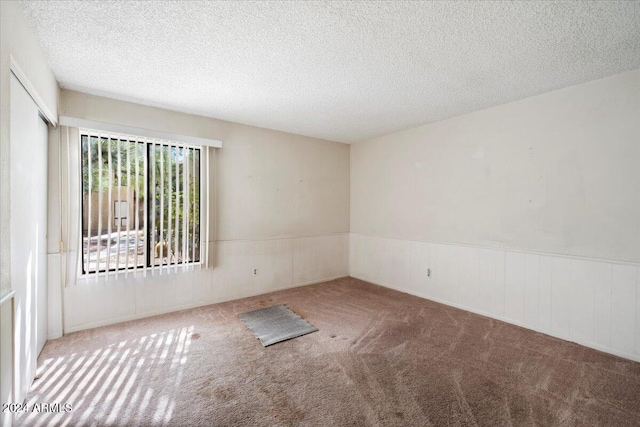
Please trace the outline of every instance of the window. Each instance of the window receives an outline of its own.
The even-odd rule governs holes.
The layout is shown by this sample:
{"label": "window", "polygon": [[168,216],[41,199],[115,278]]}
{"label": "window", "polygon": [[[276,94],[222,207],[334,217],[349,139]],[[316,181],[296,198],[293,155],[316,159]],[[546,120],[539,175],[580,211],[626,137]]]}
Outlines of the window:
{"label": "window", "polygon": [[80,130],[81,149],[82,203],[82,273],[87,274],[137,269],[159,266],[177,267],[201,262],[201,151],[200,147],[165,141],[116,135],[104,135],[97,132]]}

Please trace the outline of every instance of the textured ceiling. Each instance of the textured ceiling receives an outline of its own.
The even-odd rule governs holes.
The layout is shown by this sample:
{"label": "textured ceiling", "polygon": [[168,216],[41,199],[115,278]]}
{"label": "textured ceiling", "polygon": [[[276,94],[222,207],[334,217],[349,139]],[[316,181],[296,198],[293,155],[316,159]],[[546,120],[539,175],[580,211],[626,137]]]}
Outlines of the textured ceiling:
{"label": "textured ceiling", "polygon": [[62,87],[241,123],[344,142],[355,142],[640,67],[640,2],[391,2],[244,2],[24,1],[24,9]]}

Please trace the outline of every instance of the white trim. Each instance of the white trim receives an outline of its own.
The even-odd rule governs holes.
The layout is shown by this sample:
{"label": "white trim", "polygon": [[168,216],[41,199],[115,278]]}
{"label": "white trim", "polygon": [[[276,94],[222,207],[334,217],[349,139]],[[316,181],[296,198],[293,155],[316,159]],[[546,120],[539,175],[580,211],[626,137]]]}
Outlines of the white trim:
{"label": "white trim", "polygon": [[[209,210],[210,204],[210,194],[211,188],[210,184],[211,180],[210,173],[210,152],[209,148],[204,150],[205,158],[205,168],[206,190],[206,200],[205,209],[201,209],[201,215],[206,215],[205,220],[205,264],[205,268],[208,269],[209,267],[209,257],[210,233],[210,221],[211,211]],[[201,206],[203,201],[201,196]],[[200,175],[202,178],[202,171]],[[201,155],[201,161],[202,159],[202,153]],[[202,260],[202,257],[199,258]]]}
{"label": "white trim", "polygon": [[15,293],[14,289],[3,294],[0,298],[0,306],[4,305],[4,304],[14,298]]}
{"label": "white trim", "polygon": [[35,87],[29,79],[26,74],[19,65],[15,58],[10,53],[10,69],[34,101],[48,122],[49,122],[55,127],[57,126],[58,122],[57,118],[48,107],[43,99],[39,94]]}
{"label": "white trim", "polygon": [[148,129],[127,126],[77,118],[65,116],[60,116],[59,121],[61,125],[70,127],[94,129],[99,131],[112,132],[123,134],[159,139],[203,146],[218,148],[222,148],[222,141],[211,139],[170,133]]}
{"label": "white trim", "polygon": [[628,265],[636,267],[640,267],[640,262],[629,260],[625,260],[584,256],[531,250],[511,248],[507,247],[474,244],[455,242],[432,240],[413,239],[407,238],[395,237],[355,232],[347,232],[351,234],[375,238],[379,238],[409,242],[417,242],[435,244],[467,247],[471,248],[486,249],[508,252],[546,256],[560,257],[570,259],[598,262],[603,262],[622,265]]}
{"label": "white trim", "polygon": [[285,240],[301,239],[306,238],[323,237],[328,236],[328,237],[345,235],[348,236],[353,233],[347,231],[343,232],[338,232],[318,234],[285,235],[273,236],[269,236],[253,238],[237,239],[228,239],[214,240],[210,243],[220,244],[219,243],[251,242],[262,241]]}

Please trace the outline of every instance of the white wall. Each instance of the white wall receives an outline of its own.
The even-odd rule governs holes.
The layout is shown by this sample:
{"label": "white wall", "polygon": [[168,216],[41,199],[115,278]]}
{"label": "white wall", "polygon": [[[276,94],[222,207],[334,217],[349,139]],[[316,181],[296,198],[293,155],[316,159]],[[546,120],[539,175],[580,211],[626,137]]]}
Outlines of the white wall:
{"label": "white wall", "polygon": [[351,146],[351,212],[350,275],[480,313],[640,361],[640,119],[640,69],[360,143]]}
{"label": "white wall", "polygon": [[637,70],[397,133],[351,146],[351,232],[406,239],[463,243],[492,247],[640,262],[640,75]]}
{"label": "white wall", "polygon": [[349,231],[349,145],[245,126],[231,126],[224,139],[224,147],[218,151],[217,238],[224,241],[243,239],[322,235]]}
{"label": "white wall", "polygon": [[[349,145],[200,117],[71,91],[62,90],[59,114],[79,118],[222,140],[224,148],[217,150],[214,169],[216,194],[212,195],[211,202],[215,209],[215,225],[216,242],[211,249],[216,256],[214,269],[167,276],[119,276],[118,280],[82,280],[77,284],[64,288],[64,330],[68,332],[169,311],[248,296],[348,275],[349,189]],[[252,268],[259,268],[259,276],[252,276]],[[51,213],[51,220],[56,222],[57,214]]]}

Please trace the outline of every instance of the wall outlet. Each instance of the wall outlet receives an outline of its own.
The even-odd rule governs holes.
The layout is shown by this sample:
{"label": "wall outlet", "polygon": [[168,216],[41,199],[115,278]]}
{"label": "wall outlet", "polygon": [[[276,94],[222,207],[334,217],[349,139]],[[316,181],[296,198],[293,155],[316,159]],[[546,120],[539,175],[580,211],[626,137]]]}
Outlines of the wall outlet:
{"label": "wall outlet", "polygon": [[257,268],[253,268],[252,273],[253,271],[253,276],[258,276],[259,274],[259,269]]}
{"label": "wall outlet", "polygon": [[427,277],[431,277],[431,270],[429,267],[427,270]]}

